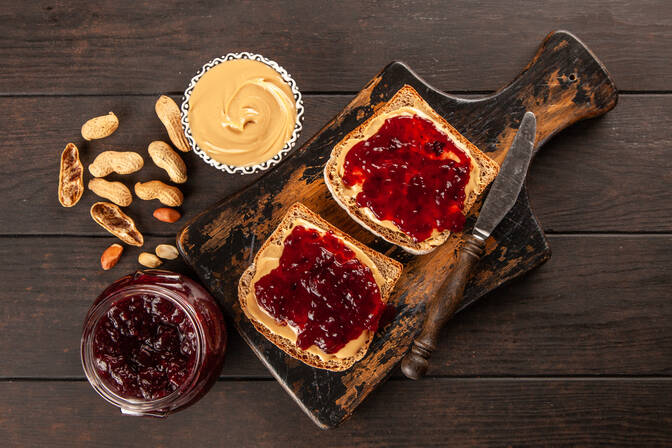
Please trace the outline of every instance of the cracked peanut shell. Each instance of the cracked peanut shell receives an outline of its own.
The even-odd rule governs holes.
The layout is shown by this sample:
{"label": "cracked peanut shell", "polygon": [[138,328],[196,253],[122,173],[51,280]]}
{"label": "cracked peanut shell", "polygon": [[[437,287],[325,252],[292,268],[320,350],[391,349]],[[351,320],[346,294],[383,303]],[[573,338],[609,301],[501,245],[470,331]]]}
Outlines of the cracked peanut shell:
{"label": "cracked peanut shell", "polygon": [[90,210],[91,216],[95,222],[112,234],[127,244],[135,246],[142,246],[144,243],[144,237],[136,227],[135,222],[116,205],[108,202],[98,202],[93,204]]}
{"label": "cracked peanut shell", "polygon": [[84,169],[79,157],[79,152],[77,147],[72,143],[68,143],[63,151],[61,155],[58,192],[58,197],[59,201],[63,207],[73,207],[81,198],[84,191],[83,175]]}

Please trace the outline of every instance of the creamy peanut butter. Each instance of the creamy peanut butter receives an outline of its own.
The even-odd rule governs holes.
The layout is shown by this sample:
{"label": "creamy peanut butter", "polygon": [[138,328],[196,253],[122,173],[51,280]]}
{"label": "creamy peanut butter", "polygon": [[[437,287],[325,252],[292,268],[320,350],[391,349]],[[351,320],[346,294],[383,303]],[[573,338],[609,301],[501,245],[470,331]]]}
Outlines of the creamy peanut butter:
{"label": "creamy peanut butter", "polygon": [[[342,178],[344,174],[344,164],[345,158],[349,150],[358,143],[366,140],[375,135],[388,118],[406,115],[407,116],[418,116],[435,123],[431,117],[422,111],[411,106],[407,106],[402,108],[382,114],[376,117],[362,130],[361,137],[348,140],[343,147],[337,160],[337,169],[338,175]],[[450,139],[454,144],[466,154],[470,161],[470,177],[465,189],[465,197],[468,197],[473,190],[477,187],[480,174],[480,168],[474,160],[468,147],[458,140]],[[379,220],[368,207],[361,210],[373,221],[384,227],[392,230],[399,231],[399,229],[393,221],[389,220]],[[362,189],[362,185],[347,186],[343,185],[343,195],[349,199],[355,198]],[[455,160],[459,160],[454,154],[448,154]],[[439,233],[436,229],[432,232],[432,237]]]}
{"label": "creamy peanut butter", "polygon": [[[298,331],[289,325],[281,325],[269,314],[259,306],[252,286],[246,302],[248,313],[273,333],[296,343]],[[280,257],[282,255],[284,244],[270,244],[258,255],[256,263],[256,271],[251,284],[253,285],[260,279],[278,266]],[[342,359],[354,356],[363,346],[369,338],[371,332],[365,329],[359,337],[350,341],[336,353],[328,354],[313,344],[306,351],[319,357],[324,361],[335,359]],[[357,246],[347,241],[342,240],[347,247],[355,252],[358,259],[371,270],[377,285],[381,289],[384,279],[374,262]],[[287,229],[282,233],[282,241],[298,225],[316,230],[324,235],[324,230],[303,219],[298,219]]]}
{"label": "creamy peanut butter", "polygon": [[250,166],[269,160],[281,150],[290,138],[295,127],[296,115],[296,105],[291,89],[278,72],[262,62],[246,59],[236,59],[221,63],[208,70],[197,82],[189,99],[189,109],[188,116],[191,132],[198,146],[211,158],[221,163],[236,166]]}

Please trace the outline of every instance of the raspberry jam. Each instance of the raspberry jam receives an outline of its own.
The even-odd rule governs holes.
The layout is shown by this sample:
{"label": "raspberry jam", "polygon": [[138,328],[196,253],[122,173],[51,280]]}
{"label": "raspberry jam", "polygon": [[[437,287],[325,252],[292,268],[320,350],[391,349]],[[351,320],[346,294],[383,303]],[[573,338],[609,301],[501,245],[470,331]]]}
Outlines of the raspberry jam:
{"label": "raspberry jam", "polygon": [[93,344],[94,362],[98,374],[115,393],[125,398],[151,400],[156,400],[170,394],[184,383],[193,370],[196,356],[196,338],[195,329],[183,311],[170,301],[153,294],[136,294],[123,299],[111,306],[95,327]]}
{"label": "raspberry jam", "polygon": [[222,366],[226,342],[226,330],[221,312],[213,298],[199,285],[189,278],[168,271],[150,270],[126,276],[111,285],[96,300],[87,314],[82,337],[82,363],[87,377],[94,388],[102,397],[121,408],[124,414],[162,416],[192,404],[204,394],[216,379]]}
{"label": "raspberry jam", "polygon": [[359,207],[366,207],[380,220],[391,220],[398,228],[417,242],[423,241],[430,237],[434,230],[443,231],[448,229],[454,232],[463,230],[465,218],[462,210],[465,198],[465,189],[470,177],[470,158],[430,121],[422,117],[401,115],[387,119],[377,132],[366,140],[359,142],[350,149],[345,158],[344,165],[343,183],[349,187],[360,185],[362,189],[355,198]]}
{"label": "raspberry jam", "polygon": [[364,330],[376,331],[384,307],[378,286],[370,269],[357,258],[355,253],[331,232],[322,234],[316,230],[297,225],[284,241],[284,248],[277,267],[257,281],[254,286],[255,296],[260,307],[271,315],[281,325],[288,324],[297,330],[297,345],[304,350],[314,345],[329,354],[336,353],[350,341],[359,337]]}

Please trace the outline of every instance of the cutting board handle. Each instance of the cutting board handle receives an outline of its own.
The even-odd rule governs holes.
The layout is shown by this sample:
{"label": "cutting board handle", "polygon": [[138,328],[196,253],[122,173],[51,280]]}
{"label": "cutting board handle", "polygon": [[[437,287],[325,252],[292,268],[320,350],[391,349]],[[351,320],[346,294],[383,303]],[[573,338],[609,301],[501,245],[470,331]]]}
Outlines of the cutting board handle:
{"label": "cutting board handle", "polygon": [[[604,66],[587,46],[572,34],[566,31],[554,31],[547,36],[526,68],[508,85],[484,101],[496,104],[509,104],[513,106],[507,119],[512,121],[506,128],[511,131],[500,135],[497,143],[498,147],[509,148],[524,113],[528,110],[536,114],[538,126],[535,146],[539,146],[556,133],[577,121],[601,115],[615,107],[618,97],[618,92],[613,80]],[[480,102],[476,107],[481,108],[485,105]]]}

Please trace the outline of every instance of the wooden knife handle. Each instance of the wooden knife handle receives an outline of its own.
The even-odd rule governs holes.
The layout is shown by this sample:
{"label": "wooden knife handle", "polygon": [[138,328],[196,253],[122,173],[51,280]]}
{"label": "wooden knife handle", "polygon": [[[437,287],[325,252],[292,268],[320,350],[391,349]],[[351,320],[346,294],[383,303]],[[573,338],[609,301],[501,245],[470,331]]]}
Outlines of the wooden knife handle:
{"label": "wooden knife handle", "polygon": [[426,373],[431,355],[437,345],[438,334],[444,325],[453,315],[461,302],[466,284],[474,268],[484,253],[486,242],[469,234],[464,237],[462,247],[458,252],[455,267],[443,282],[435,296],[430,300],[425,321],[421,333],[415,339],[410,350],[402,360],[401,369],[405,376],[412,379],[418,379]]}

